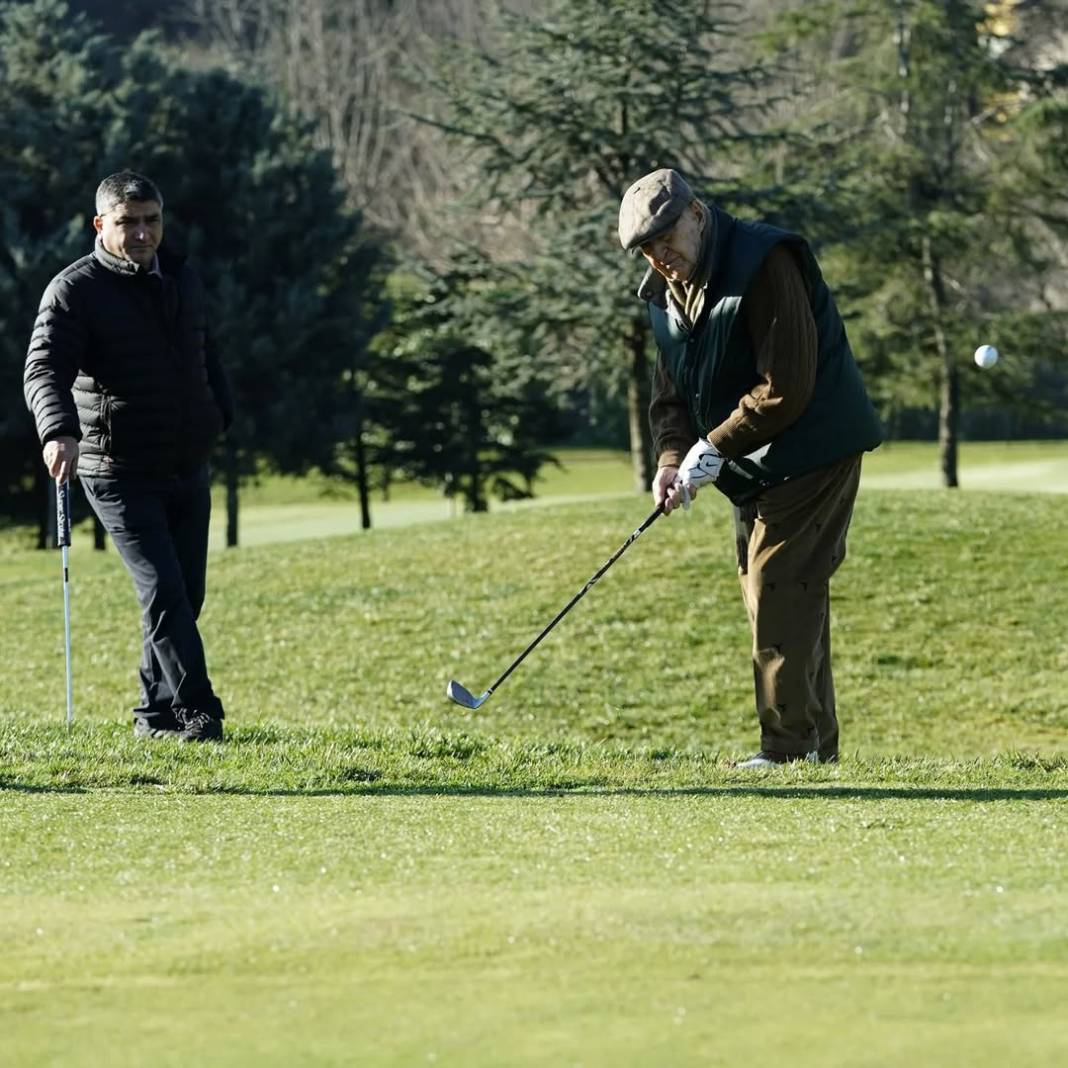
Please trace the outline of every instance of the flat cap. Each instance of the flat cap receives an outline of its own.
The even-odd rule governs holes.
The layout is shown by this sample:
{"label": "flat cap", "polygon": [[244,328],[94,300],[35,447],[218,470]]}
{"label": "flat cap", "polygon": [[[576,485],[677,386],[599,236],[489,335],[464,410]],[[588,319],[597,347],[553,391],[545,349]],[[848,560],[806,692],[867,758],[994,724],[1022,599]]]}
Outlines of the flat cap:
{"label": "flat cap", "polygon": [[621,201],[618,226],[620,243],[625,250],[636,251],[640,245],[670,230],[694,198],[693,190],[675,169],[662,168],[645,175],[630,186]]}

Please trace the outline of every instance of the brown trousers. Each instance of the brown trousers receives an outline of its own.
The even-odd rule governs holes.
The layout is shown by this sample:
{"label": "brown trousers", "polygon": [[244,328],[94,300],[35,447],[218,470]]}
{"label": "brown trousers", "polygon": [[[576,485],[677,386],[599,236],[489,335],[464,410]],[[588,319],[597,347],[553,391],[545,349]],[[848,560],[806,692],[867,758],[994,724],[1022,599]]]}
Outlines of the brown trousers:
{"label": "brown trousers", "polygon": [[792,756],[817,751],[821,760],[834,760],[838,754],[838,727],[831,663],[829,580],[846,556],[846,537],[859,484],[861,457],[853,456],[798,477],[763,493],[756,501],[734,509],[740,583],[753,634],[753,656],[756,704],[761,728],[761,750]]}

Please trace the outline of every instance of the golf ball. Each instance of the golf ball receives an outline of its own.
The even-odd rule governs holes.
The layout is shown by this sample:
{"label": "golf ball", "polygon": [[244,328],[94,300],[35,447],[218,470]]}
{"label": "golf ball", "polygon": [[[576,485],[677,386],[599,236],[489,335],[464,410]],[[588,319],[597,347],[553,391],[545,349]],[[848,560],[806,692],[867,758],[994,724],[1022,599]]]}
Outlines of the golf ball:
{"label": "golf ball", "polygon": [[997,348],[992,345],[984,344],[976,349],[974,355],[974,362],[981,368],[985,369],[991,367],[997,362],[999,355]]}

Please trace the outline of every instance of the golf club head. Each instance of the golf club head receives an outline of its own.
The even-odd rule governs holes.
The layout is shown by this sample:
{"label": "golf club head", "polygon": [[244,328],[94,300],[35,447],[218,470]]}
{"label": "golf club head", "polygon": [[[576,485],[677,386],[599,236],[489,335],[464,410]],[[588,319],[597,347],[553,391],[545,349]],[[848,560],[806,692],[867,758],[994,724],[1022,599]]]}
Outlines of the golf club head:
{"label": "golf club head", "polygon": [[455,680],[451,680],[447,685],[446,694],[450,700],[466,708],[473,710],[479,708],[489,695],[488,692],[477,698]]}

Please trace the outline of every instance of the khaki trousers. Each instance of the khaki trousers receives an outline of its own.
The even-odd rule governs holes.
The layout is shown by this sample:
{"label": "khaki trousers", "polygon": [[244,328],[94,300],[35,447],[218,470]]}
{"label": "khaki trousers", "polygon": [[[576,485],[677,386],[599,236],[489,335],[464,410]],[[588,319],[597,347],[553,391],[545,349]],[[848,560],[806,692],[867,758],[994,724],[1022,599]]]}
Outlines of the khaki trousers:
{"label": "khaki trousers", "polygon": [[822,761],[838,758],[838,727],[831,663],[829,581],[846,556],[846,537],[859,484],[861,456],[852,456],[769,489],[754,501],[734,509],[740,583],[752,630],[756,707],[761,725],[761,750],[791,756],[817,751]]}

